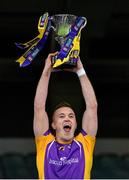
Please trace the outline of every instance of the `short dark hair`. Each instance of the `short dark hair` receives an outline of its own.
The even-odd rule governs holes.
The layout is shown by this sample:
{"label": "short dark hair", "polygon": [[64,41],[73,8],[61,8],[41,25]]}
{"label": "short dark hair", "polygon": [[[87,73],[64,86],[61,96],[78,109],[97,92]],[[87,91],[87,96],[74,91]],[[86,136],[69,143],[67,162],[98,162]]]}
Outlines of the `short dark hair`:
{"label": "short dark hair", "polygon": [[71,104],[69,102],[65,101],[62,101],[60,102],[51,109],[50,116],[49,118],[52,123],[53,119],[53,116],[55,111],[60,108],[63,107],[68,107],[72,109],[76,116],[75,110]]}
{"label": "short dark hair", "polygon": [[53,109],[53,113],[58,109],[62,107],[68,107],[72,109],[74,112],[74,109],[71,104],[65,101],[63,101],[61,102],[55,106],[54,111]]}

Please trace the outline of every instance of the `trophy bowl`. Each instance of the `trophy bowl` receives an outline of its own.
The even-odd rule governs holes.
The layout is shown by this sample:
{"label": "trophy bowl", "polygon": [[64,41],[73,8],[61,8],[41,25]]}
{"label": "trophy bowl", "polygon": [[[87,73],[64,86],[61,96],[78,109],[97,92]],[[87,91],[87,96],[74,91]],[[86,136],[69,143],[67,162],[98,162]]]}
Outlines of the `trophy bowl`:
{"label": "trophy bowl", "polygon": [[66,39],[66,37],[70,31],[70,29],[72,25],[75,21],[76,17],[75,15],[67,14],[56,14],[58,15],[53,15],[52,18],[52,26],[55,33],[55,40],[59,43],[61,47],[63,46]]}

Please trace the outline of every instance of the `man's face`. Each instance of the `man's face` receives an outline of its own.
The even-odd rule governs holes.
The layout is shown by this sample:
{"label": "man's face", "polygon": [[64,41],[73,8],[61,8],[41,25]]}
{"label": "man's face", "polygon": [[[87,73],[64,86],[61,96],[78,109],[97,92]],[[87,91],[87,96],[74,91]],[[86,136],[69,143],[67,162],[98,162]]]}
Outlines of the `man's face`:
{"label": "man's face", "polygon": [[73,139],[75,130],[77,125],[76,120],[75,114],[73,110],[71,108],[67,107],[62,107],[58,109],[54,112],[53,119],[53,121],[52,126],[54,130],[55,128],[56,133],[56,137],[58,141],[65,142],[71,141]]}

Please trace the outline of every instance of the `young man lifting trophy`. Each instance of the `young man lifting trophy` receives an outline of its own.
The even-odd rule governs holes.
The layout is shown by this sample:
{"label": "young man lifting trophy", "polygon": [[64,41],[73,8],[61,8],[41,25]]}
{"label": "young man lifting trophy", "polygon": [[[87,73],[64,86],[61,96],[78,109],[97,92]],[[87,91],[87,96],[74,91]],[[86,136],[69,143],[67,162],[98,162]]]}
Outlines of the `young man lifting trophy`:
{"label": "young man lifting trophy", "polygon": [[[33,126],[35,138],[36,148],[36,162],[38,173],[39,179],[90,179],[91,175],[91,171],[93,162],[93,155],[96,138],[98,124],[97,111],[97,102],[94,90],[90,81],[86,73],[82,63],[79,57],[80,47],[80,42],[81,32],[82,28],[86,25],[86,18],[67,14],[61,14],[48,17],[48,13],[46,13],[40,17],[39,23],[38,25],[39,35],[30,41],[24,44],[16,43],[21,48],[30,48],[17,60],[22,68],[30,64],[39,52],[43,47],[51,29],[55,32],[55,40],[59,43],[60,49],[55,53],[50,53],[46,59],[45,63],[40,79],[38,83],[34,100],[34,115]],[[51,117],[52,121],[51,123],[48,115],[46,109],[46,101],[48,93],[48,89],[50,77],[52,72],[56,68],[63,69],[67,68],[71,71],[75,73],[79,79],[85,103],[85,109],[83,113],[81,131],[75,136],[75,131],[77,127],[77,119],[75,111],[73,107],[67,102],[60,102],[54,109]],[[51,132],[49,128],[50,124],[55,133]]]}

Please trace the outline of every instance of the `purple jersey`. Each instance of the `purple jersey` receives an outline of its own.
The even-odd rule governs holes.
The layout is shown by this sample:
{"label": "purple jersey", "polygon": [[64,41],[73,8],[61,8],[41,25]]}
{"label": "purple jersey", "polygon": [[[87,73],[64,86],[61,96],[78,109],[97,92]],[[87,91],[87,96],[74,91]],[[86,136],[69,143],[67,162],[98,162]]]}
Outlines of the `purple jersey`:
{"label": "purple jersey", "polygon": [[40,180],[41,179],[89,179],[90,177],[90,173],[92,166],[93,151],[95,142],[95,137],[92,137],[88,135],[82,130],[80,134],[73,139],[72,143],[68,144],[61,144],[56,141],[54,136],[49,132],[46,132],[43,136],[36,138],[37,154],[37,166]]}

